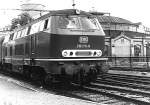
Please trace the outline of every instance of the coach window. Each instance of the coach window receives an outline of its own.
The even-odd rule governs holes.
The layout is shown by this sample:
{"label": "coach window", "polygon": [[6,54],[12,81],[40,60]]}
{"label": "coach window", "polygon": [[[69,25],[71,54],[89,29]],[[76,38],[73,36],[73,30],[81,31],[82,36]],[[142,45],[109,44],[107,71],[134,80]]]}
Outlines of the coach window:
{"label": "coach window", "polygon": [[19,38],[22,37],[23,31],[24,30],[20,30],[20,33]]}
{"label": "coach window", "polygon": [[7,47],[4,47],[5,55],[6,57],[7,55]]}
{"label": "coach window", "polygon": [[12,46],[10,46],[10,56],[12,56]]}
{"label": "coach window", "polygon": [[23,29],[22,32],[21,37],[25,36],[26,29]]}
{"label": "coach window", "polygon": [[23,31],[23,36],[22,34],[23,38],[25,36],[27,36],[28,27],[26,27]]}

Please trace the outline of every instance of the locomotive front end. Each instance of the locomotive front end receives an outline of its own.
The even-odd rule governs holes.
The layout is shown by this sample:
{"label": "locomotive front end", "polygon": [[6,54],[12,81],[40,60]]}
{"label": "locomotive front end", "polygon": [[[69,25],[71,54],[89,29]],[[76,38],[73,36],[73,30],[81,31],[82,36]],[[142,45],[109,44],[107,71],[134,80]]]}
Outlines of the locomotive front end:
{"label": "locomotive front end", "polygon": [[59,64],[58,71],[64,75],[69,75],[73,81],[89,81],[94,80],[97,75],[100,71],[101,66],[102,62],[106,60],[103,56],[104,48],[104,39],[105,35],[101,26],[96,18],[92,15],[82,11],[77,13],[76,14],[76,10],[72,10],[74,11],[68,13],[68,14],[59,15],[55,16],[55,20],[56,24],[55,25],[56,29],[54,31],[53,29],[54,33],[52,36],[51,45],[52,50],[51,55],[52,56],[59,59],[60,60]]}

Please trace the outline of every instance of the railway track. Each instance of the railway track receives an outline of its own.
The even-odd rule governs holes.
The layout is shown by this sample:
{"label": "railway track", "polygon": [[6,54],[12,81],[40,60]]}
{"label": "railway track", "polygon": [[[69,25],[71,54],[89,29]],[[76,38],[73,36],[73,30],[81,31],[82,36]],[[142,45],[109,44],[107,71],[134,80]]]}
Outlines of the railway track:
{"label": "railway track", "polygon": [[[72,94],[74,94],[79,95],[92,101],[104,104],[111,105],[149,105],[150,103],[150,93],[146,91],[142,91],[134,89],[125,88],[121,87],[108,85],[104,84],[95,83],[91,83],[91,85],[87,86],[85,86],[81,89],[83,90],[73,91],[72,90]],[[103,100],[102,97],[105,97],[103,96],[108,97]]]}
{"label": "railway track", "polygon": [[108,84],[111,85],[123,86],[139,89],[150,90],[150,77],[135,76],[121,75],[111,74],[107,74],[102,77],[104,78],[99,77],[97,80],[97,82],[102,83]]}
{"label": "railway track", "polygon": [[[106,74],[103,80],[100,76],[95,83],[91,83],[91,85],[80,87],[74,84],[68,87],[67,87],[63,85],[60,86],[60,85],[52,87],[45,87],[41,90],[50,93],[52,93],[62,95],[69,97],[72,97],[95,102],[102,104],[113,105],[149,105],[150,103],[150,92],[147,90],[150,89],[148,85],[139,85],[140,84],[133,82],[135,81],[128,81],[129,79],[134,78],[132,77],[127,79],[127,81],[125,81],[123,81],[125,77],[126,76],[122,76],[112,75],[108,74],[107,76]],[[24,79],[20,79],[23,77],[15,77],[22,81],[22,80],[30,84],[34,85],[33,83]],[[150,78],[144,79],[143,78],[143,82],[148,80]],[[146,88],[142,89],[143,86],[144,86],[148,88]],[[121,84],[127,84],[125,85],[119,85]],[[135,87],[133,87],[129,85],[133,85]],[[108,78],[109,76],[109,79],[106,79],[106,77]],[[136,82],[139,80],[137,79],[136,79]],[[32,88],[36,87],[37,89],[37,86],[35,86]],[[12,74],[11,77],[13,77]],[[140,86],[142,87],[140,88],[139,88]],[[8,73],[7,75],[9,75]],[[119,79],[120,77],[120,81]],[[117,81],[119,82],[116,82]]]}
{"label": "railway track", "polygon": [[[87,87],[82,88],[88,92],[90,92],[97,93],[94,95],[93,93],[93,97],[97,97],[95,99],[99,100],[100,98],[100,96],[98,94],[106,96],[110,98],[111,96],[110,103],[108,100],[108,103],[106,102],[102,102],[108,104],[110,104],[112,105],[112,103],[115,105],[121,105],[117,103],[124,102],[132,102],[130,103],[126,103],[122,105],[131,105],[129,104],[133,103],[139,105],[149,105],[150,103],[150,91],[149,93],[150,88],[149,83],[150,85],[150,78],[148,77],[142,77],[141,75],[139,79],[139,76],[135,76],[121,75],[111,74],[107,74],[102,77],[104,78],[100,78],[100,76],[95,83],[90,83],[92,84]],[[90,96],[87,95],[86,97],[90,99],[91,101],[93,98],[91,99]],[[85,98],[85,95],[83,95],[84,96]],[[98,100],[97,102],[99,102]]]}

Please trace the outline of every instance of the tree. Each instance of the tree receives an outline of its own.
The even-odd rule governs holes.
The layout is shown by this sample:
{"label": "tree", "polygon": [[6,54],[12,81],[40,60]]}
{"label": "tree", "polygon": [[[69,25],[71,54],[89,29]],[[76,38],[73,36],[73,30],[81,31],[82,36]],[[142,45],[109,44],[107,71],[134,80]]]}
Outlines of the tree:
{"label": "tree", "polygon": [[32,20],[33,22],[33,18],[27,13],[23,13],[19,15],[19,18],[16,18],[12,19],[11,24],[11,30],[12,30],[18,27],[18,25],[23,26],[31,22]]}

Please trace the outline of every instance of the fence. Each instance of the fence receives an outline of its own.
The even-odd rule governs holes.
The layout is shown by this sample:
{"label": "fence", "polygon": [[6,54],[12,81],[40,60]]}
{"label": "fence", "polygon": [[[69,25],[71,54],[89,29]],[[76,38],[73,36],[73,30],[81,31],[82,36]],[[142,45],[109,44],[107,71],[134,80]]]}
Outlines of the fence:
{"label": "fence", "polygon": [[142,68],[146,69],[150,69],[150,56],[148,57],[108,57],[108,62],[111,68],[112,67],[116,67],[127,68],[131,68],[134,69],[132,68],[140,69],[140,68],[144,69]]}

